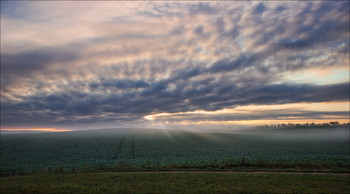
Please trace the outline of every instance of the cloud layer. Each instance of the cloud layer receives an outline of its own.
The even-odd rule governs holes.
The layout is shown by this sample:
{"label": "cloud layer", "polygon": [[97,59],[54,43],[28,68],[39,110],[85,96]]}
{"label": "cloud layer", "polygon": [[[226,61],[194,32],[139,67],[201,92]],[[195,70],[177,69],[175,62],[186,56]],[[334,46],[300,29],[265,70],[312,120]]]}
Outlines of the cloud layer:
{"label": "cloud layer", "polygon": [[[184,112],[200,110],[213,111],[247,105],[271,105],[276,104],[349,101],[349,2],[323,2],[29,2],[1,2],[1,126],[59,126],[76,127],[92,124],[97,125],[116,126],[147,123],[144,117],[151,114]],[[296,83],[288,76],[310,71],[319,72],[331,72],[336,69],[347,72],[347,76],[337,77],[338,82],[319,84],[322,75],[302,83]],[[219,114],[209,118],[187,115],[192,120],[235,120],[236,116],[228,117]],[[329,113],[299,112],[291,115],[315,118]],[[259,118],[252,113],[241,116],[247,120]],[[330,115],[344,116],[344,112],[330,112]],[[271,113],[269,118],[277,118],[278,113]]]}

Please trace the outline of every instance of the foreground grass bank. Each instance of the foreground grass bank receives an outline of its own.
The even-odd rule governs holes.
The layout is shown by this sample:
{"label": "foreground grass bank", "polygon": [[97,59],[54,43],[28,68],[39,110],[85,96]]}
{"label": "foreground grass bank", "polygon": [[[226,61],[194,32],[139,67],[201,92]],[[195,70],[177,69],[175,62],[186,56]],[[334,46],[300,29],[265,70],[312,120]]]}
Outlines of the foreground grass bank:
{"label": "foreground grass bank", "polygon": [[167,193],[171,192],[182,193],[225,193],[229,192],[240,193],[335,193],[349,193],[350,189],[350,181],[349,176],[339,175],[298,174],[268,174],[234,173],[195,173],[185,172],[171,173],[167,172],[159,173],[150,172],[146,173],[112,173],[86,173],[64,174],[38,174],[18,176],[0,177],[1,182],[0,187],[0,193],[104,193]]}

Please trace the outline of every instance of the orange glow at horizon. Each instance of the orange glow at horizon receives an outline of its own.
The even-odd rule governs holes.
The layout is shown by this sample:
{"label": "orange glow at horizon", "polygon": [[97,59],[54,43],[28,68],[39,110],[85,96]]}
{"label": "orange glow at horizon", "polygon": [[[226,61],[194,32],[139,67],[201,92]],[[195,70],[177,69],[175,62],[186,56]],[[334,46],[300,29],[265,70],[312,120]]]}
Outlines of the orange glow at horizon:
{"label": "orange glow at horizon", "polygon": [[204,124],[227,125],[237,124],[238,125],[255,125],[274,124],[293,123],[297,124],[308,123],[313,123],[317,124],[324,123],[328,123],[331,121],[337,121],[341,123],[348,123],[349,119],[345,116],[329,115],[328,114],[326,118],[321,116],[320,118],[309,118],[301,116],[287,116],[281,117],[274,119],[262,119],[240,120],[234,120],[218,121],[207,119],[195,121],[191,121],[190,117],[194,117],[202,115],[214,115],[212,116],[223,114],[250,114],[254,115],[260,112],[260,113],[272,111],[276,110],[297,111],[349,111],[349,101],[345,102],[331,102],[309,103],[294,103],[275,105],[255,105],[239,106],[235,108],[227,109],[223,109],[215,111],[207,111],[199,110],[186,112],[168,113],[162,113],[144,116],[144,119],[154,122],[154,121],[159,120],[158,122],[167,121],[168,119],[177,118],[177,119],[182,118],[182,121],[172,121],[171,124],[188,125],[200,125]]}
{"label": "orange glow at horizon", "polygon": [[69,129],[63,129],[47,128],[22,128],[20,129],[0,129],[2,131],[15,131],[13,132],[18,131],[35,131],[50,132],[62,132],[73,131]]}

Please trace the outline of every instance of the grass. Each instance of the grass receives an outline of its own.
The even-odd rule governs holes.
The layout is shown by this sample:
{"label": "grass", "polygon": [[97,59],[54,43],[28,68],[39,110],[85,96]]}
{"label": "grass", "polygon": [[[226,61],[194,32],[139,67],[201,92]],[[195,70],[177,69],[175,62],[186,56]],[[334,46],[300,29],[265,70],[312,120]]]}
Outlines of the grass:
{"label": "grass", "polygon": [[187,172],[173,173],[166,172],[162,173],[129,173],[84,173],[62,174],[38,174],[18,176],[0,177],[0,193],[100,193],[338,193],[349,193],[350,189],[350,181],[349,176],[339,175],[292,174],[253,174],[243,173],[233,174],[211,173],[191,173]]}
{"label": "grass", "polygon": [[221,163],[216,163],[205,165],[179,165],[175,164],[164,166],[159,165],[133,166],[126,164],[120,164],[113,166],[99,165],[101,166],[86,166],[79,168],[66,168],[63,166],[56,168],[52,168],[34,169],[26,171],[20,170],[14,170],[0,171],[0,176],[14,176],[19,175],[42,174],[57,174],[80,173],[92,173],[115,172],[155,172],[178,171],[190,172],[193,171],[205,171],[228,172],[309,172],[332,173],[350,173],[350,164],[337,164],[321,163],[317,164],[307,163],[291,163],[275,162],[269,163],[259,160],[250,162],[250,161],[242,157],[241,161],[235,162],[226,161]]}

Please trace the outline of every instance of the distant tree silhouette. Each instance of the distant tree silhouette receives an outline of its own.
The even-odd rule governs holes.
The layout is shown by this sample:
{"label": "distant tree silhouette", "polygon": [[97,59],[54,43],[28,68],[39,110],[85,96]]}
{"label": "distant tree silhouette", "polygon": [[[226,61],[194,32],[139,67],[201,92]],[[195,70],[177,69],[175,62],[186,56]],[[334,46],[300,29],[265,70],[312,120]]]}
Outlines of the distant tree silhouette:
{"label": "distant tree silhouette", "polygon": [[310,123],[298,124],[291,123],[285,124],[275,124],[268,125],[270,124],[266,124],[263,126],[257,126],[260,128],[302,128],[319,127],[350,127],[350,122],[341,124],[337,121],[332,121],[334,122],[324,123],[317,124],[313,123],[309,124]]}

